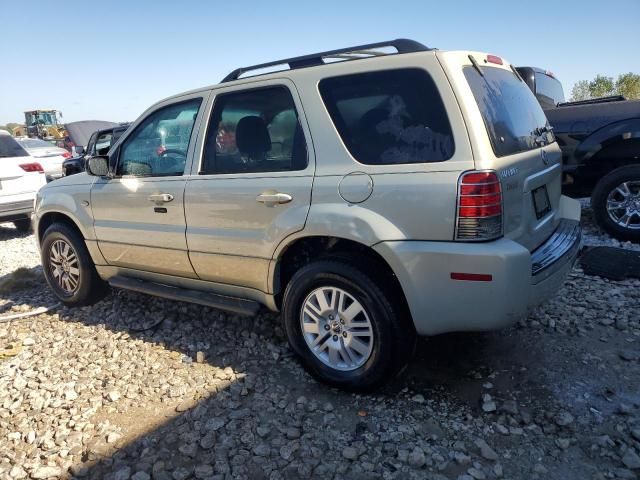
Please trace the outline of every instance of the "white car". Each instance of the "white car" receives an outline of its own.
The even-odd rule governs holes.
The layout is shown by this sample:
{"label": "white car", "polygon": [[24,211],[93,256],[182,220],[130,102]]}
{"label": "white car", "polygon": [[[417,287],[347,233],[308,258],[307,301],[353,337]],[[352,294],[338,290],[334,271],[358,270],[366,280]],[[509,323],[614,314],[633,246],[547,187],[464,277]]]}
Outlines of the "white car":
{"label": "white car", "polygon": [[23,148],[19,144],[8,132],[0,131],[0,223],[12,221],[17,229],[23,231],[28,231],[30,227],[30,220],[34,205],[34,200],[37,192],[46,182],[43,166]]}
{"label": "white car", "polygon": [[66,149],[58,147],[49,142],[35,138],[16,138],[17,142],[33,157],[37,158],[44,170],[47,180],[51,180],[59,178],[63,176],[62,162],[72,156]]}

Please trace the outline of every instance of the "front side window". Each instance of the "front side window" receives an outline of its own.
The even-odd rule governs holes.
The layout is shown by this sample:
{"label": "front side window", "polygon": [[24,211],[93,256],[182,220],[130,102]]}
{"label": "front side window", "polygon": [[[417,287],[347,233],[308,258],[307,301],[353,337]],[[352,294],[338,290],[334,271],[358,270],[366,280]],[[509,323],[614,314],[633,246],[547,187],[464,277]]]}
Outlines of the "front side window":
{"label": "front side window", "polygon": [[[540,146],[539,142],[543,137],[546,142],[554,141],[553,135],[548,128],[548,123],[542,108],[529,88],[510,70],[494,67],[488,67],[480,66],[481,74],[473,67],[467,65],[463,71],[472,91],[481,113],[495,154],[499,157],[533,149]],[[542,137],[540,132],[545,132]]]}
{"label": "front side window", "polygon": [[112,132],[104,132],[97,136],[95,148],[97,155],[106,155],[108,152],[112,142]]}
{"label": "front side window", "polygon": [[305,170],[308,164],[306,144],[293,99],[288,89],[284,87],[269,87],[219,95],[216,100],[209,124],[201,174],[270,172]]}
{"label": "front side window", "polygon": [[454,152],[454,142],[451,128],[442,99],[433,80],[426,71],[419,69],[401,69],[328,78],[321,81],[319,87],[321,95],[333,122],[351,155],[361,163],[374,165],[419,163],[444,161],[452,157]]}
{"label": "front side window", "polygon": [[191,136],[197,115],[202,99],[198,98],[162,108],[149,115],[124,142],[120,151],[117,173],[121,175],[148,176],[170,176],[183,175]]}

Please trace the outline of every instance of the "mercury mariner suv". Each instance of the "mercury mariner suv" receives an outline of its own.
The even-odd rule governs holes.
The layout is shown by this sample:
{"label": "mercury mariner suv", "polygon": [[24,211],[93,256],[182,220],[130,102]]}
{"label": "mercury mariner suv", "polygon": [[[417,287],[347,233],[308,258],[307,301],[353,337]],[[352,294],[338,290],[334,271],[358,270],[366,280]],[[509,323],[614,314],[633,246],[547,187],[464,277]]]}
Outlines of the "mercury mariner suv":
{"label": "mercury mariner suv", "polygon": [[107,285],[250,315],[263,306],[280,313],[291,346],[311,373],[333,385],[354,390],[374,388],[402,369],[414,350],[416,335],[497,329],[526,316],[528,310],[556,293],[573,265],[581,243],[579,203],[561,195],[561,154],[541,107],[514,68],[502,58],[484,53],[434,50],[412,40],[401,39],[282,60],[235,70],[218,84],[167,98],[146,110],[105,155],[89,158],[86,172],[61,179],[41,189],[36,201],[34,220],[47,282],[63,303],[74,307],[99,300]]}

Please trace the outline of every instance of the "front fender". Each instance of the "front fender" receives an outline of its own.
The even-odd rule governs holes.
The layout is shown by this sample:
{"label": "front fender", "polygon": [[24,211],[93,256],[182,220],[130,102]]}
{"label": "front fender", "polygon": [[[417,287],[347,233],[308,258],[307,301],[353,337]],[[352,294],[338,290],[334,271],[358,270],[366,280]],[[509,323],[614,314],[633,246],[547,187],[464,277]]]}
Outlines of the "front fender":
{"label": "front fender", "polygon": [[76,225],[85,239],[90,240],[95,240],[95,236],[90,201],[90,185],[63,186],[55,187],[50,183],[46,188],[41,189],[37,196],[33,219],[34,223],[34,231],[38,233],[38,226],[41,220],[48,214],[61,214],[66,216],[72,220]]}

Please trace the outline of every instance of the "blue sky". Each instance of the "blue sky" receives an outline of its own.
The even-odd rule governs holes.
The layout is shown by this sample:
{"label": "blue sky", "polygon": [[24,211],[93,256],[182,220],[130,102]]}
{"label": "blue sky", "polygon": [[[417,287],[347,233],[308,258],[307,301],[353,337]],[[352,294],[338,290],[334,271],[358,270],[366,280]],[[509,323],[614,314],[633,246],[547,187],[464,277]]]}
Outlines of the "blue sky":
{"label": "blue sky", "polygon": [[502,0],[442,0],[283,2],[165,0],[54,1],[31,0],[27,2],[3,2],[0,24],[1,61],[0,66],[0,124],[23,120],[23,111],[32,108],[55,108],[63,111],[65,121],[96,119],[118,121],[134,120],[140,113],[157,100],[182,91],[215,83],[235,67],[318,51],[401,37],[411,38],[441,49],[473,49],[497,54],[518,65],[532,65],[550,69],[562,80],[567,96],[576,80],[590,79],[599,73],[612,76],[631,71],[640,73],[639,35],[640,0],[536,0],[526,1]]}

